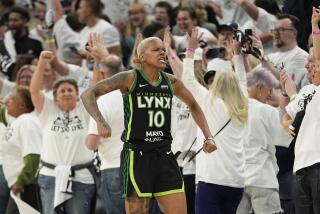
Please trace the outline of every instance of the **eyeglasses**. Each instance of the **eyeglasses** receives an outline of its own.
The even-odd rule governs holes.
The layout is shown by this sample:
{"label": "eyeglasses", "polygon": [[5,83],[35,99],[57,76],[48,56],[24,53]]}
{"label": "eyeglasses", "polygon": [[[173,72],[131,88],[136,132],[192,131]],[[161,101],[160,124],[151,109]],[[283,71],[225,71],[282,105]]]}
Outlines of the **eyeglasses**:
{"label": "eyeglasses", "polygon": [[286,31],[295,31],[295,29],[293,28],[275,28],[277,29],[272,29],[271,32],[274,33],[282,33]]}

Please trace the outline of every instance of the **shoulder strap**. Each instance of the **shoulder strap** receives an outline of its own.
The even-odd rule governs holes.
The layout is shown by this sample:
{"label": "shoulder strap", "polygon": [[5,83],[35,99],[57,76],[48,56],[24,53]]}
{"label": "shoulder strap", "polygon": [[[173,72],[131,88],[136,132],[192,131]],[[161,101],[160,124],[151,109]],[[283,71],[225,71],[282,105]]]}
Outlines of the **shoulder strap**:
{"label": "shoulder strap", "polygon": [[[224,125],[213,137],[216,137],[231,121],[231,117]],[[192,161],[196,156],[197,155],[203,150],[203,147],[201,147],[194,155],[189,158],[188,162]]]}
{"label": "shoulder strap", "polygon": [[213,137],[217,136],[231,121],[231,117],[225,124]]}

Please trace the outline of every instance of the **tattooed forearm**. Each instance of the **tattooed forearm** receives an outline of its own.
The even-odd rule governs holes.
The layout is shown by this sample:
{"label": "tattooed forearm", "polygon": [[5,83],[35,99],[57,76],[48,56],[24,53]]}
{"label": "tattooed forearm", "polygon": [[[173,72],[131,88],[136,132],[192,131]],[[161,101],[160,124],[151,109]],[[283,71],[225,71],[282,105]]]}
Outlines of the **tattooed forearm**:
{"label": "tattooed forearm", "polygon": [[97,98],[102,95],[117,89],[123,88],[124,84],[127,78],[128,74],[127,72],[122,72],[124,73],[119,73],[119,74],[105,80],[99,82],[95,85],[89,88],[81,94],[81,98],[84,105],[84,106],[89,114],[94,118],[96,122],[101,123],[106,123],[98,108],[97,103]]}
{"label": "tattooed forearm", "polygon": [[130,73],[128,72],[121,72],[111,77],[101,81],[92,87],[92,91],[94,92],[96,96],[100,96],[104,94],[108,93],[114,90],[121,89],[122,89],[125,84],[125,83],[129,77]]}
{"label": "tattooed forearm", "polygon": [[93,92],[92,93],[91,89],[88,89],[81,94],[81,98],[85,108],[86,108],[87,112],[92,116],[97,123],[105,123],[105,121],[101,113],[98,108],[97,103],[97,98]]}

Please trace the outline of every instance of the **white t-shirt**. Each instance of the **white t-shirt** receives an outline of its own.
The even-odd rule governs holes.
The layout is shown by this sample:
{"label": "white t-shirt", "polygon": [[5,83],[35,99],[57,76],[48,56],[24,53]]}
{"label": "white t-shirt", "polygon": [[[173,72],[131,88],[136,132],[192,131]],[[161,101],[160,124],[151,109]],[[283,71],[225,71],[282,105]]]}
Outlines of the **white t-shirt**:
{"label": "white t-shirt", "polygon": [[288,147],[292,139],[290,136],[285,133],[281,126],[281,124],[278,110],[270,105],[262,103],[254,99],[249,99],[249,132],[248,137],[244,140],[245,158],[246,162],[245,169],[245,174],[246,178],[245,185],[263,188],[274,188],[278,189],[279,185],[278,186],[277,174],[279,169],[275,155],[276,150],[274,145],[279,145]]}
{"label": "white t-shirt", "polygon": [[307,85],[302,88],[301,89],[294,100],[289,103],[286,107],[286,111],[293,120],[295,118],[297,113],[302,110],[304,109],[304,101],[308,96],[312,96],[315,92],[315,89],[318,87],[312,84],[308,84],[310,85]]}
{"label": "white t-shirt", "polygon": [[[42,125],[43,135],[41,158],[45,162],[56,165],[68,165],[72,166],[87,163],[91,161],[93,156],[93,152],[87,149],[85,145],[85,139],[88,128],[89,116],[84,107],[81,101],[77,103],[76,107],[68,113],[63,112],[56,104],[54,101],[45,97],[43,108],[38,116]],[[87,169],[75,171],[74,180],[84,183],[93,183],[93,179],[90,173]],[[54,170],[45,167],[41,167],[40,174],[50,176],[54,176]]]}
{"label": "white t-shirt", "polygon": [[[214,139],[217,146],[217,150],[211,153],[200,152],[196,159],[196,178],[197,182],[201,181],[203,182],[239,188],[243,188],[245,184],[245,164],[243,140],[247,134],[247,126],[232,120]],[[203,106],[203,110],[208,122],[211,133],[214,135],[225,125],[230,118],[230,115],[227,108],[222,99],[216,97],[213,102],[209,93]],[[199,139],[205,139],[200,131]],[[198,148],[202,148],[202,141],[199,142]]]}
{"label": "white t-shirt", "polygon": [[[120,155],[122,148],[123,144],[121,140],[121,136],[124,129],[124,121],[123,100],[121,92],[117,90],[104,95],[98,99],[98,107],[106,121],[110,125],[112,132],[111,137],[107,138],[100,138],[100,143],[98,148],[99,154],[101,158],[101,170],[112,168],[120,168]],[[98,135],[97,125],[94,119],[90,118],[88,134]]]}
{"label": "white t-shirt", "polygon": [[[172,116],[171,114],[172,122],[172,134],[173,138],[172,145],[172,150],[175,154],[178,150],[181,152],[177,160],[179,165],[185,164],[183,167],[183,174],[195,174],[195,164],[193,161],[189,162],[183,162],[183,158],[190,147],[191,147],[190,152],[196,152],[196,144],[195,142],[191,148],[193,142],[197,136],[198,127],[194,120],[192,116],[189,107],[176,97],[174,97],[172,101]],[[195,78],[194,73],[194,61],[187,58],[183,60],[183,71],[181,79],[185,85],[187,89],[191,92],[194,97],[199,104],[203,101],[207,93],[207,89],[202,86]],[[186,157],[187,159],[190,157]]]}
{"label": "white t-shirt", "polygon": [[284,70],[288,72],[289,76],[290,75],[294,74],[294,79],[299,91],[303,86],[309,84],[307,77],[307,71],[305,67],[307,63],[308,53],[306,52],[302,49],[297,46],[295,48],[289,51],[285,52],[278,52],[271,54],[267,56],[275,67],[280,68],[283,63],[284,67]]}
{"label": "white t-shirt", "polygon": [[320,89],[318,85],[315,89],[315,93],[311,101],[307,106],[305,111],[305,115],[300,127],[299,133],[296,140],[295,149],[294,172],[298,171],[298,170],[312,165],[316,163],[320,163],[320,148],[319,144],[320,134],[319,129],[320,131],[320,125],[319,121],[320,111],[319,107],[320,103]]}
{"label": "white t-shirt", "polygon": [[3,79],[3,82],[2,87],[0,91],[0,98],[4,98],[8,96],[9,94],[15,90],[16,83],[15,85],[15,83],[10,81],[6,79]]}
{"label": "white t-shirt", "polygon": [[79,94],[80,94],[89,87],[92,80],[92,72],[91,72],[84,68],[76,65],[70,64],[68,64],[69,72],[69,73],[68,77],[76,80],[78,84],[79,90]]}
{"label": "white t-shirt", "polygon": [[[181,167],[183,163],[183,158],[197,136],[197,126],[193,119],[190,111],[187,105],[180,100],[175,96],[172,101],[172,113],[171,118],[172,116],[172,135],[173,139],[172,144],[172,149],[173,153],[180,151],[181,153],[176,160]],[[187,162],[183,167],[183,174],[187,175],[188,174],[195,174],[195,162]],[[192,152],[196,152],[196,144],[194,143],[190,150]],[[190,156],[186,156],[187,160]]]}
{"label": "white t-shirt", "polygon": [[[245,125],[241,125],[233,121],[227,125],[224,130],[215,137],[215,140],[217,144],[218,150],[210,154],[199,153],[196,159],[196,173],[197,181],[200,181],[235,187],[244,187],[244,157],[243,144],[242,140],[247,133],[247,129]],[[193,59],[184,59],[183,64],[183,72],[182,81],[195,97],[196,101],[200,103],[205,115],[212,134],[214,134],[224,126],[230,118],[228,111],[222,100],[218,98],[216,98],[213,105],[209,99],[210,95],[207,90],[202,87],[195,79],[193,69]],[[243,67],[238,66],[241,56],[235,56],[234,60],[238,78],[241,86],[244,83],[245,71]],[[203,141],[204,137],[201,131],[198,129],[197,146],[197,150],[203,146]],[[242,89],[246,91],[246,87]]]}
{"label": "white t-shirt", "polygon": [[[3,151],[3,140],[2,140],[7,130],[7,127],[2,123],[0,123],[0,165],[2,165]],[[13,117],[8,114],[7,109],[5,109],[5,117],[7,124],[8,127],[16,118]]]}
{"label": "white t-shirt", "polygon": [[24,166],[23,158],[30,154],[38,154],[40,155],[42,139],[41,136],[41,126],[35,112],[33,112],[28,114],[24,114],[20,116],[9,125],[3,139],[3,168],[6,179],[10,188],[17,180],[17,178]]}
{"label": "white t-shirt", "polygon": [[[217,18],[219,22],[219,23],[224,24],[232,22],[239,24],[239,26],[242,26],[245,22],[249,20],[250,18],[244,10],[239,6],[231,0],[211,0],[215,3],[221,8],[223,14],[223,18],[222,19],[218,17]],[[251,0],[249,1],[253,3],[253,0]]]}
{"label": "white t-shirt", "polygon": [[80,34],[81,36],[81,40],[80,47],[81,49],[85,49],[85,46],[88,41],[90,33],[98,33],[102,35],[103,36],[104,44],[107,48],[108,48],[120,45],[120,36],[118,30],[112,25],[108,22],[102,19],[100,19],[97,24],[92,27],[87,26],[81,30]]}
{"label": "white t-shirt", "polygon": [[0,123],[0,165],[2,165],[3,153],[3,144],[1,139],[3,139],[3,137],[6,131],[6,126],[2,123]]}
{"label": "white t-shirt", "polygon": [[78,56],[73,56],[74,54],[70,49],[70,47],[75,47],[73,48],[79,49],[80,47],[80,37],[78,33],[72,30],[66,21],[66,16],[64,16],[56,22],[54,26],[53,31],[57,45],[58,51],[58,56],[62,59],[67,61],[72,60]]}

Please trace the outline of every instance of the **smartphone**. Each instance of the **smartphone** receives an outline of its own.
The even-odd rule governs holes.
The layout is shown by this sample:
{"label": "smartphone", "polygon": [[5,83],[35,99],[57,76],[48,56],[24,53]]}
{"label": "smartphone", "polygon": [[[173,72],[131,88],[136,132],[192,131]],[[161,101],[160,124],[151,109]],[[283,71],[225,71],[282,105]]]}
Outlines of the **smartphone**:
{"label": "smartphone", "polygon": [[219,48],[214,48],[208,49],[207,53],[206,54],[207,59],[222,58],[224,57],[225,53],[225,48],[221,47]]}

